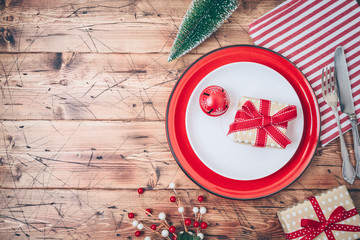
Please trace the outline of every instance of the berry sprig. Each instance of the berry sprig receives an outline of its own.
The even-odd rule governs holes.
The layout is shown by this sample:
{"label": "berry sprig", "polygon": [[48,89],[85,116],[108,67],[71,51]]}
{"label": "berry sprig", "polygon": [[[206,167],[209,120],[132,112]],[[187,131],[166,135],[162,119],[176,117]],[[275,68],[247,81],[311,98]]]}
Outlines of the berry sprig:
{"label": "berry sprig", "polygon": [[[139,207],[147,216],[151,218],[158,223],[148,226],[143,222],[139,219],[136,218],[133,212],[128,212],[128,218],[132,220],[131,225],[138,230],[134,233],[136,237],[140,237],[145,229],[150,232],[158,235],[165,239],[170,240],[200,240],[204,239],[204,234],[199,231],[202,229],[206,229],[208,225],[207,223],[201,220],[202,217],[207,211],[205,207],[200,206],[200,210],[197,206],[193,208],[194,218],[194,222],[192,222],[191,218],[185,218],[184,213],[186,209],[182,206],[180,197],[178,193],[176,192],[174,183],[170,183],[169,186],[174,191],[175,195],[170,197],[170,202],[177,203],[178,211],[181,215],[184,228],[185,232],[181,232],[178,234],[176,234],[177,228],[169,223],[166,219],[166,215],[163,211],[159,213],[158,218],[153,215],[152,209],[148,208],[144,209],[141,205],[141,195],[145,192],[144,188],[138,188],[138,193]],[[196,230],[195,234],[187,229],[193,224]],[[198,200],[201,204],[204,200],[203,196],[199,196]],[[149,236],[145,236],[144,240],[149,240],[153,239]]]}
{"label": "berry sprig", "polygon": [[[142,220],[136,218],[134,213],[130,212],[129,214],[128,212],[128,218],[133,220],[131,223],[133,227],[137,228],[138,230],[134,233],[136,237],[140,237],[142,234],[142,230],[146,229],[160,235],[161,237],[161,234],[155,231],[156,227],[156,225],[151,225],[153,226],[149,227],[140,221]],[[144,211],[147,216],[152,216],[152,211],[150,208],[144,209],[141,206],[141,196],[144,192],[145,190],[142,188],[138,188],[137,192],[139,193],[139,198],[138,196],[139,202],[139,208],[143,211]],[[143,239],[147,240],[151,240],[151,237],[147,236]]]}
{"label": "berry sprig", "polygon": [[[139,206],[138,208],[143,211],[146,215],[153,218],[152,220],[158,221],[158,225],[152,224],[150,227],[145,224],[139,219],[136,218],[134,213],[131,213],[133,212],[128,213],[128,218],[133,220],[131,223],[133,227],[137,228],[138,230],[134,233],[136,237],[140,237],[143,233],[142,230],[149,230],[149,231],[158,235],[165,238],[166,239],[171,240],[169,237],[169,232],[174,232],[174,236],[176,237],[176,236],[175,232],[176,228],[172,226],[169,226],[168,222],[166,221],[166,217],[165,213],[161,213],[159,214],[159,218],[155,218],[152,213],[152,210],[149,208],[145,209],[141,207],[141,196],[144,192],[145,191],[142,187],[137,190],[139,194],[138,200],[139,198]],[[147,236],[143,239],[147,240],[151,240],[151,236]]]}
{"label": "berry sprig", "polygon": [[[202,215],[204,215],[207,211],[208,210],[204,207],[200,206],[200,215],[198,219],[199,222],[201,222]],[[198,200],[200,203],[200,204],[204,201],[204,197],[203,196],[199,196],[198,199]],[[207,228],[206,227],[204,228],[203,229]],[[205,221],[204,223],[206,223]],[[205,225],[207,226],[207,224]]]}
{"label": "berry sprig", "polygon": [[[204,239],[204,234],[200,232],[199,226],[202,229],[206,229],[208,225],[207,223],[203,221],[201,223],[201,218],[207,211],[208,210],[204,207],[200,207],[200,214],[198,217],[197,214],[199,212],[199,208],[194,206],[193,211],[195,220],[194,221],[193,225],[196,229],[196,234],[200,239]],[[175,189],[175,184],[170,182],[169,187],[172,188],[176,196],[171,196],[170,198],[170,202],[175,202],[178,206],[178,211],[181,215],[183,220],[185,232],[187,233],[189,232],[187,228],[191,226],[192,221],[190,218],[186,218],[184,217],[184,213],[185,209],[181,206],[181,202],[180,197],[177,193]],[[198,200],[201,204],[204,200],[204,196],[198,196]]]}

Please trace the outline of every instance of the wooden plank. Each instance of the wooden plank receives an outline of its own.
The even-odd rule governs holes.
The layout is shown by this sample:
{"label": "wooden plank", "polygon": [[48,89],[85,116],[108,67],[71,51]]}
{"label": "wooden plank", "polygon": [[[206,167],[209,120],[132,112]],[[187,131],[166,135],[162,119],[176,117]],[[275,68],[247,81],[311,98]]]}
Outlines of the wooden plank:
{"label": "wooden plank", "polygon": [[[16,238],[45,239],[126,239],[134,236],[135,229],[131,225],[126,212],[134,212],[137,218],[142,219],[146,225],[158,222],[150,220],[138,208],[139,204],[137,190],[55,190],[33,189],[18,189],[16,190],[2,190],[0,200],[0,235],[6,239]],[[185,216],[190,217],[192,206],[199,206],[196,200],[197,196],[202,195],[206,198],[203,205],[209,210],[202,219],[210,224],[207,230],[203,230],[207,239],[285,239],[276,215],[278,210],[303,200],[313,193],[307,190],[283,191],[267,198],[249,201],[235,201],[222,198],[205,192],[201,190],[178,190],[185,209]],[[177,205],[168,201],[173,192],[161,188],[154,191],[146,191],[141,197],[140,203],[143,208],[150,208],[156,217],[161,210],[167,214],[167,220],[172,223],[180,230],[181,217],[177,211]],[[349,191],[356,205],[360,205],[359,190]]]}
{"label": "wooden plank", "polygon": [[[57,1],[37,0],[33,1],[19,0],[6,0],[1,2],[1,7],[4,12],[3,17],[0,23],[6,32],[1,39],[0,51],[17,52],[41,51],[50,52],[111,52],[134,53],[168,53],[171,47],[179,25],[191,1],[175,1],[157,0],[122,0],[118,1],[104,0],[94,0],[90,2],[85,0],[75,1]],[[284,0],[268,1],[241,1],[241,5],[231,19],[214,35],[199,48],[194,51],[204,53],[220,46],[250,42],[247,25],[282,2]]]}
{"label": "wooden plank", "polygon": [[163,54],[107,54],[67,53],[32,53],[30,54],[0,54],[0,82],[1,86],[0,99],[0,119],[57,119],[138,120],[164,120],[167,102],[175,82],[190,64],[201,55],[190,55],[170,63],[166,61],[167,56]]}
{"label": "wooden plank", "polygon": [[146,180],[147,187],[153,187],[158,184],[167,185],[171,178],[184,176],[175,163],[169,150],[166,139],[163,122],[121,122],[113,121],[109,122],[91,121],[84,122],[70,121],[35,121],[15,122],[3,121],[2,126],[1,147],[1,156],[4,161],[0,168],[2,169],[1,179],[2,187],[50,187],[71,188],[75,187],[86,188],[117,188],[132,187],[139,179]]}
{"label": "wooden plank", "polygon": [[[172,181],[182,182],[181,188],[198,189],[183,173],[178,167],[170,152],[167,142],[164,123],[156,121],[151,122],[91,121],[1,121],[0,144],[1,169],[0,182],[2,187],[11,188],[77,188],[81,189],[104,188],[108,189],[135,188],[140,184],[150,189],[159,186],[166,186]],[[289,189],[327,189],[340,184],[345,184],[341,174],[341,160],[339,146],[336,141],[326,148],[319,148],[315,157],[306,171]],[[345,138],[351,150],[352,137],[350,133],[346,133]],[[350,190],[360,188],[360,182],[356,181],[353,185],[349,186]],[[350,152],[352,158],[354,153]]]}

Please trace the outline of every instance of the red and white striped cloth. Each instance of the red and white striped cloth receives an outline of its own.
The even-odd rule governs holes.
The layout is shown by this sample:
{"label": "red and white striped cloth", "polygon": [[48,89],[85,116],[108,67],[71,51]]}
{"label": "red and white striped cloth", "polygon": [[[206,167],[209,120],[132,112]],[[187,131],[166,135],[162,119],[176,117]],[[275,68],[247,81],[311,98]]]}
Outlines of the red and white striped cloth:
{"label": "red and white striped cloth", "polygon": [[[255,44],[275,51],[283,55],[295,64],[305,75],[313,88],[318,99],[321,115],[321,128],[322,128],[320,140],[323,146],[339,136],[337,125],[333,114],[330,107],[323,101],[321,90],[321,72],[323,68],[334,65],[334,53],[337,46],[344,46],[355,104],[356,111],[358,119],[360,116],[360,7],[356,0],[329,0],[325,1],[315,0],[288,0],[249,25],[250,29],[249,33]],[[345,114],[339,112],[341,120],[341,127],[344,132],[351,128],[350,122]]]}

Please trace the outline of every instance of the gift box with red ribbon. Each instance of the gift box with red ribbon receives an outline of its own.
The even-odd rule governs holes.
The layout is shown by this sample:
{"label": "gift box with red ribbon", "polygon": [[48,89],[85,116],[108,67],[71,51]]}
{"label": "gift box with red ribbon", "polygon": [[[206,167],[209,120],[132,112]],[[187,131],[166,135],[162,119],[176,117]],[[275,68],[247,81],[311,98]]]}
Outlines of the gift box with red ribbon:
{"label": "gift box with red ribbon", "polygon": [[267,147],[284,148],[292,142],[286,135],[286,131],[288,126],[288,122],[296,118],[297,114],[296,106],[263,99],[259,99],[247,97],[242,97],[239,102],[237,111],[234,122],[230,125],[228,134],[233,134],[235,142],[250,144],[256,147]]}
{"label": "gift box with red ribbon", "polygon": [[356,239],[360,238],[360,217],[345,186],[340,186],[319,195],[309,197],[308,199],[303,202],[279,211],[278,214],[279,219],[285,233],[287,239],[305,240],[320,239],[338,240],[339,239]]}

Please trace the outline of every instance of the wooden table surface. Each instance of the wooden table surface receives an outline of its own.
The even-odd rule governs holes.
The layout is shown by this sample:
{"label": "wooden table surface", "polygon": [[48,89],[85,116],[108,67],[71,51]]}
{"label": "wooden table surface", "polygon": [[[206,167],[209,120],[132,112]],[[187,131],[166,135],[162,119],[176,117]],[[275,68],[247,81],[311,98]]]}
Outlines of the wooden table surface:
{"label": "wooden table surface", "polygon": [[[215,196],[201,189],[185,176],[174,160],[167,143],[165,128],[165,113],[168,97],[179,76],[193,61],[209,51],[219,47],[236,44],[254,44],[248,34],[248,24],[280,4],[284,0],[242,1],[238,9],[217,32],[192,52],[172,62],[167,62],[167,57],[183,16],[190,4],[191,0],[57,0],[0,0],[0,79],[1,93],[0,124],[0,239],[134,239],[135,230],[129,223],[127,211],[139,212],[137,187],[144,187],[147,191],[142,196],[143,207],[151,207],[155,211],[165,211],[174,223],[180,223],[180,218],[175,205],[168,200],[172,193],[167,187],[170,182],[176,183],[185,205],[195,204],[198,195],[204,195],[208,212],[205,217],[210,226],[204,231],[207,239],[285,239],[276,214],[278,210],[302,200],[323,190],[345,184],[348,188],[356,206],[360,206],[359,179],[352,185],[346,184],[341,175],[340,147],[337,139],[325,147],[319,147],[308,169],[297,181],[278,193],[262,199],[243,201],[230,200]],[[345,138],[353,160],[352,139],[351,133],[346,133]]]}

